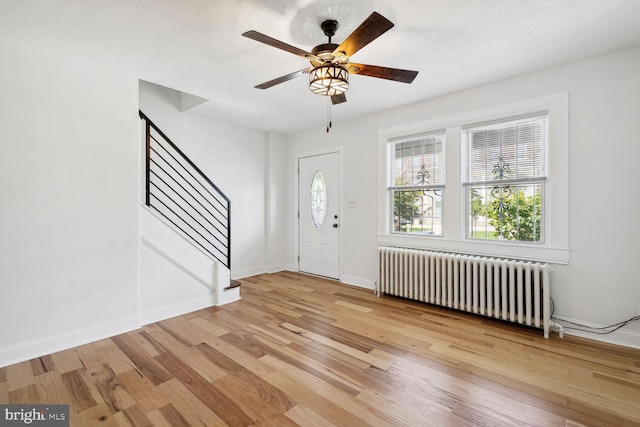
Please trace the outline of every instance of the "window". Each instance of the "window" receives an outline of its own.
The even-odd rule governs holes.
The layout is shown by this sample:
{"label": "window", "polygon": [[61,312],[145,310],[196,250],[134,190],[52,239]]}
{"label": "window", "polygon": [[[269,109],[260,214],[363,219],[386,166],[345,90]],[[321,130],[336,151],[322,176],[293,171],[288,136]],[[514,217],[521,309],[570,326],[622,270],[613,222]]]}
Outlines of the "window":
{"label": "window", "polygon": [[569,198],[569,112],[568,93],[564,92],[497,105],[476,98],[478,108],[436,118],[430,108],[412,113],[414,118],[422,114],[431,118],[378,130],[378,165],[377,244],[383,245],[532,260],[566,265],[570,259],[568,202]]}
{"label": "window", "polygon": [[466,211],[467,222],[466,238],[541,243],[544,235],[542,231],[545,222],[542,205],[544,198],[545,184],[547,173],[546,161],[547,145],[547,114],[541,114],[528,117],[507,120],[491,124],[464,126],[467,154]]}
{"label": "window", "polygon": [[444,162],[444,130],[434,133],[414,136],[392,141],[391,182],[389,188],[392,210],[392,233],[400,233],[442,236],[442,203],[445,179]]}
{"label": "window", "polygon": [[310,191],[310,210],[312,222],[316,230],[321,229],[324,224],[326,213],[327,204],[326,189],[326,182],[321,171],[316,171],[312,179]]}

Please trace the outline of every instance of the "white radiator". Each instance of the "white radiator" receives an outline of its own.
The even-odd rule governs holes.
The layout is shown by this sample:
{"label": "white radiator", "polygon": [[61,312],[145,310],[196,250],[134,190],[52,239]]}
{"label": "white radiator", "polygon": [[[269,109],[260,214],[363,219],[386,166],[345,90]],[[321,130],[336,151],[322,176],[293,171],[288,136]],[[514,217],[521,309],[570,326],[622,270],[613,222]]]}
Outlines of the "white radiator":
{"label": "white radiator", "polygon": [[377,289],[378,296],[387,294],[416,300],[531,326],[540,327],[544,330],[544,337],[548,339],[550,326],[559,326],[550,320],[550,266],[545,263],[511,260],[468,255],[388,247],[379,247],[379,277]]}

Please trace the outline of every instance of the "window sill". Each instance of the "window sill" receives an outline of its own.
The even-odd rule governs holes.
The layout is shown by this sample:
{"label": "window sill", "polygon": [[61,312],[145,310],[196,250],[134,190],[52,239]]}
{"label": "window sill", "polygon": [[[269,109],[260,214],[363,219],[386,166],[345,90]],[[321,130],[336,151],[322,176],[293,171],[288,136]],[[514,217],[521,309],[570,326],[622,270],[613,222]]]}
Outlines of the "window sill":
{"label": "window sill", "polygon": [[377,235],[378,246],[394,246],[410,248],[460,253],[493,257],[518,259],[566,265],[570,259],[570,250],[566,248],[556,248],[540,245],[530,245],[514,243],[506,243],[490,241],[464,240],[453,240],[435,236],[409,236],[393,234]]}

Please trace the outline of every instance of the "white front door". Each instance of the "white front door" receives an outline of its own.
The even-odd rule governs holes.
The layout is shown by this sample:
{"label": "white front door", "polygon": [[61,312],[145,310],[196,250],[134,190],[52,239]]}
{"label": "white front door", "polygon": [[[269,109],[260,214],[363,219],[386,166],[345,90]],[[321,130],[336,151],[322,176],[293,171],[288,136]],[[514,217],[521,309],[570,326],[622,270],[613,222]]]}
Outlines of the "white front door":
{"label": "white front door", "polygon": [[299,196],[299,271],[335,279],[340,279],[340,259],[339,244],[340,240],[339,171],[339,152],[299,158]]}

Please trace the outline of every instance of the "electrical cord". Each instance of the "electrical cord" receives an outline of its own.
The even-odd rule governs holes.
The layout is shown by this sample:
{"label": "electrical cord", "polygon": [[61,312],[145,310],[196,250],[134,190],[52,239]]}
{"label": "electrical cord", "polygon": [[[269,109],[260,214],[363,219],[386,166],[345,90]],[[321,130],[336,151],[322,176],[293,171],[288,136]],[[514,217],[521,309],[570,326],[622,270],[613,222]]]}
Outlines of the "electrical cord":
{"label": "electrical cord", "polygon": [[[584,332],[595,334],[604,335],[612,333],[630,323],[634,321],[640,321],[640,316],[635,316],[627,320],[622,321],[612,325],[600,327],[594,327],[567,320],[562,320],[562,322],[578,326],[578,327],[567,326],[563,325],[564,329],[568,329],[577,330]],[[555,303],[551,297],[551,316],[552,318],[555,310]]]}
{"label": "electrical cord", "polygon": [[[609,334],[623,327],[629,323],[640,320],[640,316],[635,316],[625,321],[623,321],[613,325],[602,327],[593,327],[565,320],[562,322],[573,324],[581,327],[564,326],[564,329],[571,329],[600,335],[604,335]],[[610,328],[614,328],[610,330],[606,330]]]}

